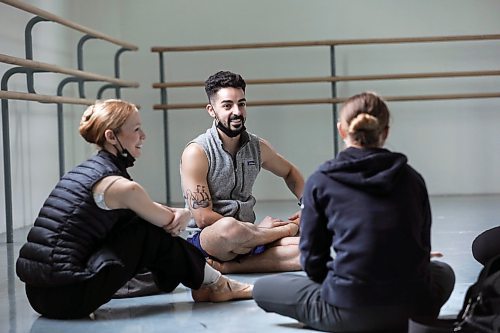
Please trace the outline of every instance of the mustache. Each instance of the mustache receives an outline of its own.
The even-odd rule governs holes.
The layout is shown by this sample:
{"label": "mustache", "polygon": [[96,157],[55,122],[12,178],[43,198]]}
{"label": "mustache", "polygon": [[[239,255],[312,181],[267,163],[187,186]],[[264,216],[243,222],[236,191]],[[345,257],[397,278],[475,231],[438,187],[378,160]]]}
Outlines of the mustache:
{"label": "mustache", "polygon": [[239,120],[243,121],[245,120],[243,116],[239,115],[233,115],[230,117],[230,121],[233,120]]}

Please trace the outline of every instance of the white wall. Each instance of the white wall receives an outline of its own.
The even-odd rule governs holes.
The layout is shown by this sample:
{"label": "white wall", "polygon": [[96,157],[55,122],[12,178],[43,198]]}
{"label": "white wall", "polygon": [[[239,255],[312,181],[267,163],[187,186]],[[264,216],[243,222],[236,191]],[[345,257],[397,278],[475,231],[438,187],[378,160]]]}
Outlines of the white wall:
{"label": "white wall", "polygon": [[[56,1],[31,3],[111,36],[139,45],[140,50],[123,55],[122,78],[140,81],[141,88],[124,90],[123,97],[141,105],[144,127],[148,135],[143,156],[134,169],[134,177],[143,183],[155,200],[165,201],[162,112],[152,110],[152,105],[160,102],[160,92],[150,87],[159,80],[157,55],[150,52],[151,46],[165,46],[361,38],[402,37],[465,34],[494,34],[500,32],[500,2],[494,0],[478,2],[462,0],[425,1],[367,0],[350,1],[330,0],[219,1],[153,0],[142,2],[129,0],[97,1]],[[457,194],[500,193],[500,175],[498,146],[500,139],[496,126],[500,121],[500,99],[408,102],[391,103],[392,125],[388,148],[406,153],[412,165],[424,175],[431,194]],[[10,102],[11,109],[29,109],[30,113],[11,112],[11,140],[18,156],[13,165],[16,194],[14,211],[16,226],[31,224],[46,194],[57,180],[57,154],[54,106],[22,102]],[[493,69],[499,66],[500,41],[440,45],[369,46],[339,48],[337,56],[337,74],[344,75],[457,70]],[[240,72],[245,78],[319,76],[329,74],[329,56],[327,48],[299,49],[168,54],[167,80],[203,80],[221,68]],[[250,108],[247,128],[253,132],[269,140],[275,148],[298,166],[307,177],[319,163],[333,156],[331,106],[307,106]],[[488,79],[436,80],[349,83],[339,84],[339,96],[348,96],[363,90],[374,90],[383,95],[499,91],[500,78],[494,77]],[[178,158],[185,143],[210,125],[210,119],[204,110],[179,110],[169,112],[170,125],[172,200],[181,201],[178,171]],[[247,99],[252,100],[289,98],[328,97],[329,87],[326,83],[291,87],[252,86],[247,89]],[[75,132],[83,108],[66,108],[68,168],[87,157],[90,151]],[[19,45],[24,25],[1,3],[0,19],[15,28],[0,32],[2,53],[21,56]],[[282,182],[263,172],[254,191],[258,199],[286,199],[292,197]],[[112,75],[112,64],[107,55],[114,49],[92,40],[87,48],[90,56],[87,70]],[[70,61],[75,36],[53,38],[50,33],[40,48],[50,56]],[[171,102],[205,101],[202,88],[169,91]],[[4,226],[2,214],[0,232]]]}

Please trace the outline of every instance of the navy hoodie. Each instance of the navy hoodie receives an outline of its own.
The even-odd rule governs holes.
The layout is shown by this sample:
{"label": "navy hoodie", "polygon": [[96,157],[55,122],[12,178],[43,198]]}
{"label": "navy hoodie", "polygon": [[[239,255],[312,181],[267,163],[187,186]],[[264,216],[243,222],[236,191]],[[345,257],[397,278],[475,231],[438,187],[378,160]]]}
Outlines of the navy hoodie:
{"label": "navy hoodie", "polygon": [[339,153],[337,158],[328,161],[319,167],[306,182],[303,199],[300,246],[302,266],[310,278],[322,285],[321,294],[324,300],[333,305],[346,308],[365,306],[412,305],[424,303],[428,296],[429,274],[431,213],[427,191],[423,178],[407,163],[406,156],[380,148],[359,149],[350,147]]}

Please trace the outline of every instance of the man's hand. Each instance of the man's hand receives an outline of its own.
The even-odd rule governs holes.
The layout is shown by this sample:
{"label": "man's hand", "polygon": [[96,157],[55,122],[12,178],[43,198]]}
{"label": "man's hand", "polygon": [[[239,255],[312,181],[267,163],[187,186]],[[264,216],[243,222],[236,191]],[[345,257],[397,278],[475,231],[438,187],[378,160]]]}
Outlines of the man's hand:
{"label": "man's hand", "polygon": [[289,217],[288,218],[289,221],[293,221],[297,223],[298,224],[300,224],[301,210],[298,211]]}
{"label": "man's hand", "polygon": [[266,216],[257,226],[260,228],[272,228],[281,226],[289,224],[291,222],[285,221],[283,221],[277,218],[274,218],[270,216]]}
{"label": "man's hand", "polygon": [[299,230],[299,220],[287,221],[283,221],[279,219],[268,216],[266,216],[258,225],[259,228],[270,228],[268,229],[284,226],[289,226],[290,231],[288,236],[296,236]]}

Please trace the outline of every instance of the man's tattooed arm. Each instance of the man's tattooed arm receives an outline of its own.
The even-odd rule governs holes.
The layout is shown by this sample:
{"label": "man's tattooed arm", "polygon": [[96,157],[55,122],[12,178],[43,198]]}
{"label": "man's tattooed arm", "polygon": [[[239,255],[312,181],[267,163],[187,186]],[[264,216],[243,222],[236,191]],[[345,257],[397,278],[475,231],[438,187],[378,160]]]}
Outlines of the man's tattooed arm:
{"label": "man's tattooed arm", "polygon": [[190,209],[194,209],[205,208],[209,207],[211,202],[211,199],[208,192],[206,190],[206,186],[198,185],[196,187],[196,191],[194,191],[194,192],[189,189],[186,190],[185,195],[185,199]]}

